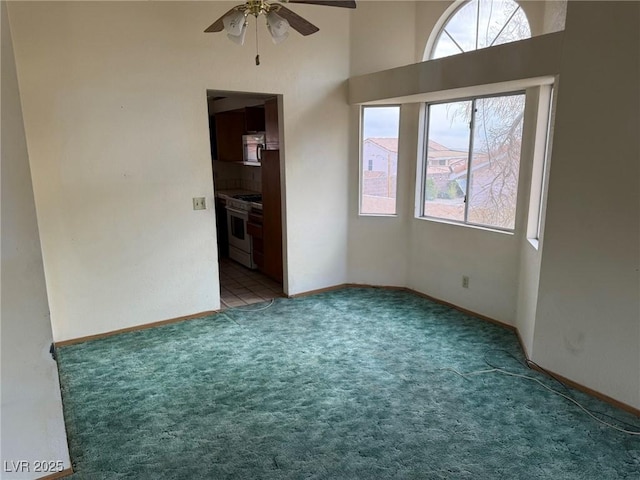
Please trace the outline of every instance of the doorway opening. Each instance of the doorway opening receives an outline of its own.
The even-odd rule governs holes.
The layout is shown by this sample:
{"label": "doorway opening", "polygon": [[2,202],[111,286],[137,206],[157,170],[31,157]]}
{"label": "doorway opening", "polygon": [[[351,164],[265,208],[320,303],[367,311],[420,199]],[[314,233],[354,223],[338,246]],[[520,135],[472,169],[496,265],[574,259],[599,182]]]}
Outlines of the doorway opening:
{"label": "doorway opening", "polygon": [[281,153],[282,141],[282,95],[208,90],[207,99],[216,218],[221,308],[233,308],[268,301],[286,294],[286,285],[284,243],[284,172]]}

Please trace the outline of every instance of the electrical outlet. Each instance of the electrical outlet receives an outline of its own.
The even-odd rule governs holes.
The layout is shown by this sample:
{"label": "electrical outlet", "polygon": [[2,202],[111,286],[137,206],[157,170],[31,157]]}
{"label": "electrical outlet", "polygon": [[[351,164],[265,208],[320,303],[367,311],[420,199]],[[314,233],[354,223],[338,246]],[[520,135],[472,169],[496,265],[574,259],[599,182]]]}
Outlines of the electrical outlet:
{"label": "electrical outlet", "polygon": [[193,200],[193,210],[205,210],[206,208],[206,202],[205,197],[194,197]]}
{"label": "electrical outlet", "polygon": [[469,277],[467,276],[463,276],[462,279],[462,287],[465,288],[469,288]]}

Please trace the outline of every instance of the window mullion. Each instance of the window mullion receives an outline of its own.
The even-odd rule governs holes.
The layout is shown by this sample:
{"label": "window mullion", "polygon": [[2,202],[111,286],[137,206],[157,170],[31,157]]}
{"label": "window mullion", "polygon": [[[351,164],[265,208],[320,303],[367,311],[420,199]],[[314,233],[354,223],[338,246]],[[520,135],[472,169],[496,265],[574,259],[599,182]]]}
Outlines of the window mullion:
{"label": "window mullion", "polygon": [[465,196],[464,218],[464,222],[467,223],[468,221],[468,211],[470,199],[470,189],[471,179],[472,163],[474,143],[475,122],[476,104],[476,99],[473,99],[471,105],[471,118],[469,128],[470,128],[469,143],[469,147],[467,169]]}
{"label": "window mullion", "polygon": [[489,43],[489,47],[492,47],[496,41],[508,25],[511,20],[516,14],[520,9],[519,5],[511,15],[505,23],[501,29],[490,44]]}
{"label": "window mullion", "polygon": [[475,47],[476,51],[478,49],[479,39],[479,32],[480,12],[480,0],[477,1],[476,18],[476,30]]}
{"label": "window mullion", "polygon": [[464,49],[459,45],[459,44],[453,37],[445,28],[444,31],[444,32],[456,46],[460,51],[460,53],[465,53]]}
{"label": "window mullion", "polygon": [[426,117],[424,139],[425,137],[422,170],[422,179],[420,204],[420,208],[421,216],[425,216],[425,205],[427,197],[426,192],[427,179],[428,169],[428,146],[430,138],[429,132],[430,124],[431,105],[427,104],[426,107]]}

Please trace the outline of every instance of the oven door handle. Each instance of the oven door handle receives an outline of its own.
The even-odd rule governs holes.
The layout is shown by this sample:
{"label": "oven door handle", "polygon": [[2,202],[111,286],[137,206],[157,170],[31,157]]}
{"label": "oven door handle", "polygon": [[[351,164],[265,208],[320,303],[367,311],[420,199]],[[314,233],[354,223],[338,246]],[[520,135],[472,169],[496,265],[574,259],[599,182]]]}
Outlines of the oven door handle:
{"label": "oven door handle", "polygon": [[236,215],[241,217],[246,220],[248,219],[248,213],[247,211],[235,209],[231,207],[227,206],[226,209],[229,212]]}

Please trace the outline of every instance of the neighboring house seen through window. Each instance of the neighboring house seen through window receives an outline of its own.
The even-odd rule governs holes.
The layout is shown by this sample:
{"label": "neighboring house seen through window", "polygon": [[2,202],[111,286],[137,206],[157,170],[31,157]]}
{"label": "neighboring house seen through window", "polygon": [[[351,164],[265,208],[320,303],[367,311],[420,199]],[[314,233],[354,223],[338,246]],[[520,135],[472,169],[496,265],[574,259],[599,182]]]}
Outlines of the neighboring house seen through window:
{"label": "neighboring house seen through window", "polygon": [[366,106],[362,108],[361,127],[362,134],[361,143],[360,196],[360,215],[396,215],[398,147],[400,106]]}

